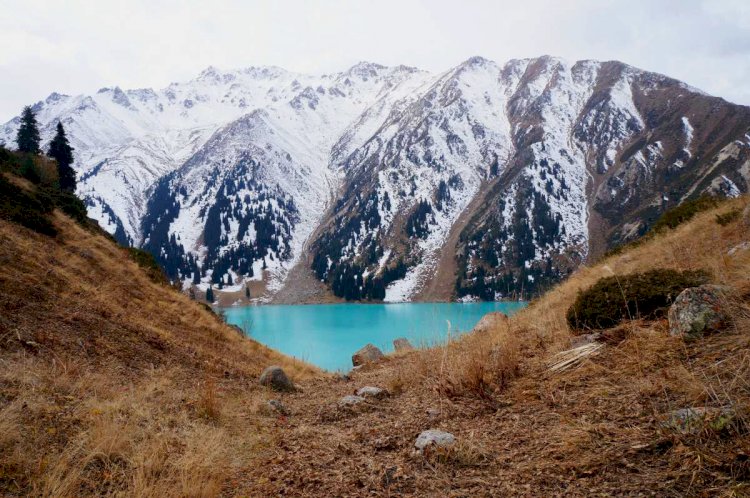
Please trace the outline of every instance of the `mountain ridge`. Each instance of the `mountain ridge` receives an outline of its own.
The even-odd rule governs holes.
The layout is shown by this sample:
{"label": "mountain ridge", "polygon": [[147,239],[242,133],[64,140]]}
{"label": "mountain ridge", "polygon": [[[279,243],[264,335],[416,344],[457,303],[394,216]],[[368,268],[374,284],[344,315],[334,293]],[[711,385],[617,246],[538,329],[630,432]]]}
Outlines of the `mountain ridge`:
{"label": "mountain ridge", "polygon": [[[210,66],[188,83],[173,83],[161,90],[105,88],[93,96],[52,95],[37,105],[43,136],[61,118],[77,151],[81,194],[93,216],[122,242],[146,247],[173,277],[204,290],[212,283],[237,294],[249,280],[264,283],[264,301],[298,282],[285,280],[292,267],[303,262],[334,296],[347,299],[490,299],[532,295],[565,276],[583,262],[643,232],[659,213],[681,200],[707,192],[733,196],[747,191],[750,177],[750,109],[708,95],[677,80],[616,61],[575,61],[546,56],[498,63],[476,56],[436,75],[414,68],[361,62],[342,72],[311,77],[274,67],[253,67],[225,72]],[[441,253],[456,253],[455,281],[432,285]],[[0,128],[0,139],[13,139],[13,120]]]}

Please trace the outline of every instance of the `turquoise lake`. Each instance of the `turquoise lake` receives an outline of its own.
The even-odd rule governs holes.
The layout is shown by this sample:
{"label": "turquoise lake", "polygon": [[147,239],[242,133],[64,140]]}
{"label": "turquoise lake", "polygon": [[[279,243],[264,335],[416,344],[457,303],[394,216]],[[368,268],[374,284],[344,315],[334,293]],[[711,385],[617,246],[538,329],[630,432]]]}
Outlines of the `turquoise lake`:
{"label": "turquoise lake", "polygon": [[351,358],[352,354],[369,342],[386,352],[393,351],[392,340],[406,336],[414,346],[429,345],[444,342],[448,337],[469,331],[487,312],[500,311],[510,315],[526,305],[521,302],[482,302],[478,303],[419,303],[363,304],[289,305],[263,305],[223,308],[228,322],[249,331],[249,337],[291,356],[301,359],[330,371],[347,371],[352,367]]}

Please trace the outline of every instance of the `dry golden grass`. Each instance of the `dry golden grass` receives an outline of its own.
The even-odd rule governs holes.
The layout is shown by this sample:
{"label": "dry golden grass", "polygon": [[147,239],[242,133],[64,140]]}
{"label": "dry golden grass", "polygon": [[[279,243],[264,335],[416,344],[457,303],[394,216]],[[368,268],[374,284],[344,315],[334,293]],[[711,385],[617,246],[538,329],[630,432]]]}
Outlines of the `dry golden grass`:
{"label": "dry golden grass", "polygon": [[54,214],[59,237],[52,239],[0,221],[0,494],[44,496],[217,496],[237,469],[247,466],[270,441],[250,405],[265,392],[255,385],[258,373],[268,364],[281,364],[295,381],[318,375],[316,369],[285,357],[239,335],[198,304],[180,294],[150,281],[119,247],[98,234],[88,232],[62,215]]}
{"label": "dry golden grass", "polygon": [[[388,386],[404,393],[428,389],[435,393],[438,406],[455,403],[462,407],[461,397],[478,398],[490,411],[508,409],[508,416],[525,417],[535,432],[530,438],[517,418],[513,425],[487,420],[474,426],[466,419],[453,425],[485,428],[498,424],[496,429],[536,456],[531,463],[515,462],[513,472],[531,482],[543,483],[561,472],[585,479],[596,476],[608,483],[602,488],[624,494],[641,492],[653,486],[654,492],[670,495],[739,496],[750,493],[750,431],[750,305],[750,250],[729,251],[750,240],[750,230],[738,216],[724,226],[716,222],[716,214],[750,209],[747,197],[723,203],[717,209],[698,215],[694,220],[626,252],[579,271],[506,322],[499,322],[492,331],[470,334],[441,346],[404,355],[383,368]],[[564,315],[579,293],[603,277],[643,271],[658,268],[685,270],[705,269],[713,282],[730,288],[730,296],[725,306],[733,316],[728,330],[691,344],[669,335],[666,321],[633,321],[606,332],[593,355],[583,357],[567,371],[549,371],[559,352],[570,349],[574,340]],[[659,421],[674,409],[702,407],[731,407],[733,423],[719,431],[708,424],[696,435],[665,428]],[[496,447],[500,441],[490,442],[486,439],[475,444]],[[483,417],[467,410],[464,416]]]}

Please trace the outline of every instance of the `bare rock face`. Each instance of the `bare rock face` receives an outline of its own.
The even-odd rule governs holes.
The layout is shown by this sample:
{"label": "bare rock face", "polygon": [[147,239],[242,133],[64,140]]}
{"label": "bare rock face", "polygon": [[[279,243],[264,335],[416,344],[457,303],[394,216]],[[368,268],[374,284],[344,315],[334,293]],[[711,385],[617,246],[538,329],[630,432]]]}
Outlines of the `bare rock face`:
{"label": "bare rock face", "polygon": [[730,320],[726,313],[724,301],[724,288],[714,285],[701,285],[703,286],[689,288],[680,293],[670,308],[668,314],[670,335],[682,337],[686,340],[693,340],[701,338],[707,332],[719,330]]}
{"label": "bare rock face", "polygon": [[487,332],[502,324],[506,323],[508,319],[508,316],[501,312],[492,312],[483,316],[481,319],[473,329],[474,332],[482,333]]}
{"label": "bare rock face", "polygon": [[384,358],[384,354],[380,349],[375,346],[371,344],[367,344],[367,345],[355,353],[352,357],[352,362],[355,367],[369,363],[376,362]]}
{"label": "bare rock face", "polygon": [[413,350],[414,348],[408,339],[404,338],[398,338],[393,341],[394,348],[396,352],[409,351]]}
{"label": "bare rock face", "polygon": [[259,380],[260,384],[271,388],[276,391],[281,391],[292,392],[296,390],[294,385],[280,366],[268,366],[262,373]]}
{"label": "bare rock face", "polygon": [[432,447],[443,448],[452,446],[456,440],[454,435],[450,433],[433,429],[432,429],[421,432],[415,442],[415,448],[420,453],[424,453],[425,450]]}

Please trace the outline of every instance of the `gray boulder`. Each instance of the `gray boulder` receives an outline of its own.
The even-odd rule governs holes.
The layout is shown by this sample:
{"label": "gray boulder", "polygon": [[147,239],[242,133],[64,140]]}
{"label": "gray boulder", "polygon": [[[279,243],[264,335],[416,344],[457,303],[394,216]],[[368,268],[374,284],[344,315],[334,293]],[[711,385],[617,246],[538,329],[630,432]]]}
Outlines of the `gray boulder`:
{"label": "gray boulder", "polygon": [[412,345],[408,339],[404,338],[398,338],[393,341],[394,348],[396,352],[409,351],[414,349]]}
{"label": "gray boulder", "polygon": [[432,429],[421,432],[416,440],[415,445],[416,450],[420,453],[422,453],[427,449],[432,447],[443,448],[450,447],[455,443],[456,439],[454,435],[450,433],[433,429]]}
{"label": "gray boulder", "polygon": [[670,308],[668,314],[670,336],[682,336],[686,340],[694,340],[702,337],[706,332],[719,330],[728,322],[729,318],[724,308],[724,288],[714,285],[701,285],[703,286],[689,288],[680,293]]}
{"label": "gray boulder", "polygon": [[667,414],[664,418],[661,426],[684,434],[696,434],[701,432],[707,428],[716,431],[721,431],[732,426],[735,422],[735,412],[730,407],[689,407],[673,411]]}
{"label": "gray boulder", "polygon": [[375,346],[371,344],[367,344],[367,345],[355,353],[352,357],[352,362],[355,367],[369,363],[376,362],[384,358],[384,355],[380,349]]}
{"label": "gray boulder", "polygon": [[294,385],[290,379],[287,376],[281,367],[277,366],[268,366],[262,373],[259,380],[261,385],[269,387],[275,391],[292,392],[296,390]]}
{"label": "gray boulder", "polygon": [[339,401],[339,406],[346,407],[357,405],[365,401],[365,397],[354,395],[349,395],[342,397]]}
{"label": "gray boulder", "polygon": [[373,398],[380,399],[384,398],[388,396],[388,392],[384,389],[372,386],[364,386],[356,391],[356,395],[365,398]]}

